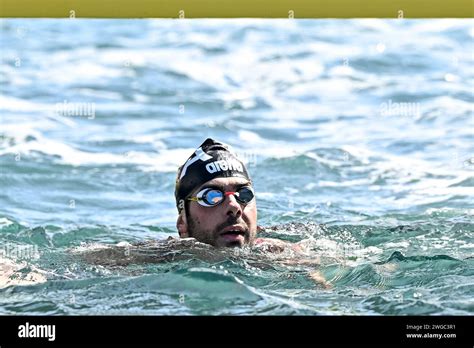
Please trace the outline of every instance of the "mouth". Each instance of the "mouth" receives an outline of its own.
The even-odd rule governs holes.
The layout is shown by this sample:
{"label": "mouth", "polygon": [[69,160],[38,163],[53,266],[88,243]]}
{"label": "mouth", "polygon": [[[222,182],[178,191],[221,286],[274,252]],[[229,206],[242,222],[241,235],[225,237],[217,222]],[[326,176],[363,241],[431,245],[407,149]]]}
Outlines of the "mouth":
{"label": "mouth", "polygon": [[226,244],[243,244],[245,237],[246,231],[242,226],[238,225],[232,225],[234,226],[229,226],[223,229],[219,236],[222,240],[223,239]]}

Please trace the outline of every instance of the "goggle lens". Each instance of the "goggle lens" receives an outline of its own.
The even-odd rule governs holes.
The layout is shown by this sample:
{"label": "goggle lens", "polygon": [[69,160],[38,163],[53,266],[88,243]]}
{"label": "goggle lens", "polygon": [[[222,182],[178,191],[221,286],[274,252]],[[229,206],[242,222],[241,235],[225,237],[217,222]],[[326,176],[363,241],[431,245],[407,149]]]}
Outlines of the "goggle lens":
{"label": "goggle lens", "polygon": [[248,203],[254,198],[254,194],[252,190],[251,189],[247,187],[243,187],[238,191],[236,195],[236,199],[242,203]]}
{"label": "goggle lens", "polygon": [[202,197],[208,204],[212,205],[216,205],[220,203],[223,200],[224,196],[222,192],[218,190],[213,189],[208,191]]}

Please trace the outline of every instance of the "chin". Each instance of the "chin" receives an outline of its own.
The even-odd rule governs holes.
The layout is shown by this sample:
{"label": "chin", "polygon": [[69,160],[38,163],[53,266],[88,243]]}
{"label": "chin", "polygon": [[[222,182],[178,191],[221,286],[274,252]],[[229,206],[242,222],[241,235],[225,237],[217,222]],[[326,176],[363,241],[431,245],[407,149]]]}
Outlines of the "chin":
{"label": "chin", "polygon": [[243,247],[243,244],[239,242],[230,242],[223,246],[225,247],[230,248],[239,248]]}
{"label": "chin", "polygon": [[218,238],[215,245],[218,247],[225,247],[229,248],[242,247],[247,244],[248,244],[248,240],[247,237],[241,236],[238,238],[226,239],[222,238]]}

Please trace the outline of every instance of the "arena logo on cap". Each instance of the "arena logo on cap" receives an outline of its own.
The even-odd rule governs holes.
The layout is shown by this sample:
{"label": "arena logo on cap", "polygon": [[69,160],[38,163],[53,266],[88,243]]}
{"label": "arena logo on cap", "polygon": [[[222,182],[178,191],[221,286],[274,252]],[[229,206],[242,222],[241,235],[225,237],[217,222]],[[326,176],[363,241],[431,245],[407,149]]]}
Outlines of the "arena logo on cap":
{"label": "arena logo on cap", "polygon": [[221,160],[212,162],[207,164],[206,166],[206,170],[210,173],[212,174],[220,171],[224,171],[231,170],[243,172],[243,165],[238,161],[234,159],[229,159],[231,160]]}

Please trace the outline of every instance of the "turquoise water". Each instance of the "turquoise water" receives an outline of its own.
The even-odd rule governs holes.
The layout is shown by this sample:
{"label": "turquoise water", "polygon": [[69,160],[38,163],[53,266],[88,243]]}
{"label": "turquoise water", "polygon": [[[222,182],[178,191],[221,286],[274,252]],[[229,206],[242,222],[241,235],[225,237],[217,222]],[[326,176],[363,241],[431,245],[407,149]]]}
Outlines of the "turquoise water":
{"label": "turquoise water", "polygon": [[[473,25],[467,20],[13,20],[1,21],[0,235],[2,271],[10,285],[0,289],[0,314],[335,314],[474,314],[473,131]],[[147,244],[125,255],[123,247],[100,249],[121,242],[135,243],[176,237],[173,189],[176,169],[207,136],[230,143],[246,161],[254,180],[262,235],[301,243],[305,248],[305,257],[246,249],[218,251],[199,245],[176,249]],[[32,273],[41,275],[43,283],[26,283]],[[17,264],[14,273],[8,273],[6,265]]]}

